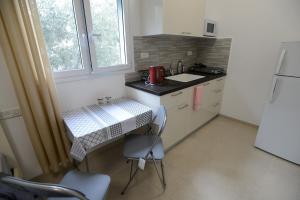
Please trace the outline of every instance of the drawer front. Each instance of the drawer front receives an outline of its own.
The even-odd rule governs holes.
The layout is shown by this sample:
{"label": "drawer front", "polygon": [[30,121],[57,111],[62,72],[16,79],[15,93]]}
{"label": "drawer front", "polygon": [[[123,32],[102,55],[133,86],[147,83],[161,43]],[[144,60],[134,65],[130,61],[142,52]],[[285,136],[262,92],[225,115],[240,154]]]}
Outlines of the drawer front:
{"label": "drawer front", "polygon": [[220,77],[222,78],[219,78],[215,80],[214,81],[216,91],[217,90],[221,90],[219,89],[223,90],[224,89],[225,81],[225,77]]}
{"label": "drawer front", "polygon": [[216,89],[212,90],[212,92],[211,96],[212,96],[211,101],[212,103],[216,102],[214,103],[221,102],[222,100],[223,94],[223,90],[221,89]]}
{"label": "drawer front", "polygon": [[203,107],[208,106],[210,102],[214,99],[214,93],[212,92],[214,87],[214,82],[212,81],[210,81],[202,84],[204,87],[204,91],[201,102],[201,106]]}
{"label": "drawer front", "polygon": [[[221,103],[223,94],[224,86],[224,78],[219,78],[221,79],[218,79],[207,82],[200,84],[204,86],[203,96],[202,97],[201,103],[201,107],[205,107],[207,108],[212,106],[219,102],[220,103]],[[193,98],[191,98],[192,102],[192,106],[193,104]]]}
{"label": "drawer front", "polygon": [[210,99],[210,105],[216,105],[214,104],[219,103],[223,100],[222,99],[224,88],[225,78],[221,77],[223,78],[221,78],[211,81],[210,96],[211,94]]}
{"label": "drawer front", "polygon": [[210,106],[210,111],[213,113],[217,113],[215,114],[219,113],[219,112],[221,108],[221,102],[214,102],[216,103],[212,103]]}
{"label": "drawer front", "polygon": [[165,95],[161,96],[161,104],[165,106],[167,109],[170,108],[182,105],[183,104],[189,104],[189,99],[193,98],[192,97],[192,88],[187,88],[182,90],[181,90]]}

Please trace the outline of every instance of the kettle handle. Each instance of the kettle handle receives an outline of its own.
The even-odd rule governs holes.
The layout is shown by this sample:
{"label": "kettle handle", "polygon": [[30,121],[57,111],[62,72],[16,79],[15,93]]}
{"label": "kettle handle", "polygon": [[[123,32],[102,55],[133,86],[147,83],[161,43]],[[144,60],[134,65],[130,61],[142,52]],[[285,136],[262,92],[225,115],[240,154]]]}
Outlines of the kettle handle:
{"label": "kettle handle", "polygon": [[162,65],[161,67],[160,70],[160,76],[161,80],[164,80],[165,73],[165,69]]}

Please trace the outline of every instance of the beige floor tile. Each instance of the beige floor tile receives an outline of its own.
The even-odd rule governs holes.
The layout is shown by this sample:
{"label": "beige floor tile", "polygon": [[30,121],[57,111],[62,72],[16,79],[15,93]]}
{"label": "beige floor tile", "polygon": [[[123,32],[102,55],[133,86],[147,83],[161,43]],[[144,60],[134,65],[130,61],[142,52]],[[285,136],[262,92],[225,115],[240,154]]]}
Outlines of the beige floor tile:
{"label": "beige floor tile", "polygon": [[[253,126],[220,116],[188,137],[168,152],[165,158],[165,164],[167,184],[167,189],[163,192],[161,185],[152,164],[147,165],[146,170],[141,172],[133,182],[125,195],[119,195],[128,180],[130,165],[126,163],[122,156],[122,143],[110,149],[93,153],[89,158],[92,171],[109,174],[112,180],[110,189],[107,200],[134,200],[138,199],[149,200],[250,200],[300,200],[300,167],[296,165],[262,151],[253,146],[256,136],[257,128]],[[52,180],[57,180],[59,176]]]}

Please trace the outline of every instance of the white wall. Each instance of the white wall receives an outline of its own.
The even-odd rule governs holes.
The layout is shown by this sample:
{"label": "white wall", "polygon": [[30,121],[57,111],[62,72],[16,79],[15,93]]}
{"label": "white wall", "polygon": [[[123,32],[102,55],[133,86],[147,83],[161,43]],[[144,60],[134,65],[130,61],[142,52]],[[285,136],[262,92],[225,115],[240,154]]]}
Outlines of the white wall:
{"label": "white wall", "polygon": [[106,96],[110,96],[114,98],[118,98],[124,96],[125,88],[125,83],[124,74],[120,73],[122,74],[106,75],[95,77],[89,77],[76,81],[57,83],[56,85],[58,96],[62,111],[64,111],[80,107],[81,106],[93,104],[97,103],[97,98],[102,98]]}
{"label": "white wall", "polygon": [[19,106],[14,90],[10,76],[7,68],[5,64],[1,47],[0,48],[0,110],[5,110],[9,108],[14,108],[19,107]]}
{"label": "white wall", "polygon": [[271,85],[272,75],[276,62],[280,44],[281,41],[287,41],[300,40],[300,0],[238,0],[207,0],[206,11],[206,17],[217,20],[218,22],[218,35],[221,37],[233,37],[227,78],[221,113],[225,115],[258,125],[262,116],[263,108],[268,96]]}
{"label": "white wall", "polygon": [[[5,120],[0,120],[1,125],[3,128],[11,146],[19,163],[25,178],[31,178],[36,176],[41,173],[41,169],[39,165],[31,143],[22,117],[18,117]],[[0,111],[4,111],[12,109],[19,108],[19,106],[10,77],[8,72],[7,67],[4,61],[2,52],[0,47]],[[10,152],[2,152],[5,154]],[[1,140],[0,143],[1,146]]]}
{"label": "white wall", "polygon": [[[20,167],[15,155],[14,151],[13,151],[11,146],[3,129],[1,123],[0,124],[0,152],[3,156],[3,153],[6,157],[10,167],[14,168],[18,168]],[[0,168],[1,170],[1,165]]]}

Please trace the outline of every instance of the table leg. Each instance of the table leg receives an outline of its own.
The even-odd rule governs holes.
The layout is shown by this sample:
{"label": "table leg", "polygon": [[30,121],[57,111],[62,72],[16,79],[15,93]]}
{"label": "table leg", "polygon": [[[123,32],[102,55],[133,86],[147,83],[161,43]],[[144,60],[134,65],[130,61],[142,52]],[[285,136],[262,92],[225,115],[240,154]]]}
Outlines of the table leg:
{"label": "table leg", "polygon": [[77,170],[79,170],[79,165],[78,161],[77,161],[74,159],[72,159],[72,163],[74,168]]}
{"label": "table leg", "polygon": [[83,160],[85,160],[86,172],[90,173],[88,172],[90,172],[88,160],[88,156],[86,155],[85,159]]}

